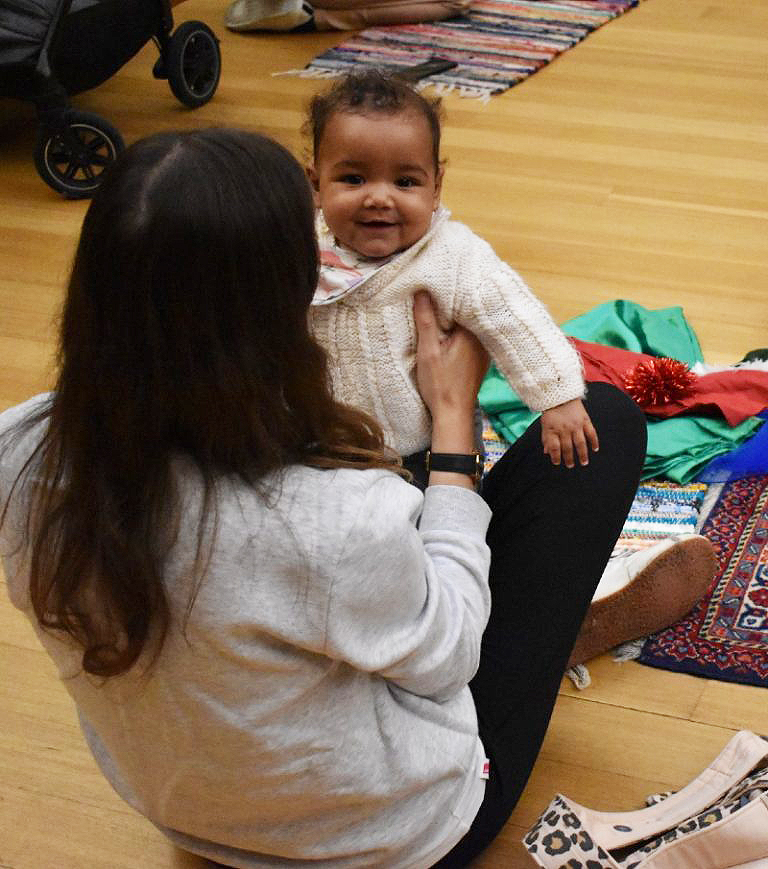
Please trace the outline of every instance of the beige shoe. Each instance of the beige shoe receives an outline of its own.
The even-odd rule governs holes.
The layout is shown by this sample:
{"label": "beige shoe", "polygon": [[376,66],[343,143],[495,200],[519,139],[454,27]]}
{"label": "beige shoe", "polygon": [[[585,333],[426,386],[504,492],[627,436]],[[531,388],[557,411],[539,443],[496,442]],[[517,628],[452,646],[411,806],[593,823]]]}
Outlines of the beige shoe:
{"label": "beige shoe", "polygon": [[308,22],[313,18],[313,8],[302,0],[234,0],[228,8],[225,19],[226,27],[234,31],[247,31],[256,30],[288,32]]}
{"label": "beige shoe", "polygon": [[687,614],[708,589],[717,571],[717,558],[710,542],[700,535],[688,535],[668,539],[638,552],[612,559],[606,567],[576,641],[568,666],[578,665],[620,644],[658,631],[673,624]]}

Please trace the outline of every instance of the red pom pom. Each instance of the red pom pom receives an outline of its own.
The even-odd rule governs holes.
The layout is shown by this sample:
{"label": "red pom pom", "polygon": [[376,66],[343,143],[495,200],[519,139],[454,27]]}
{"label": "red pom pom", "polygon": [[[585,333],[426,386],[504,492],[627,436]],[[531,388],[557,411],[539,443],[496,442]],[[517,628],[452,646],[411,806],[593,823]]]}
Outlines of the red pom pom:
{"label": "red pom pom", "polygon": [[623,375],[624,388],[640,407],[652,407],[666,404],[673,400],[682,398],[692,393],[691,388],[697,377],[684,363],[674,359],[663,357],[638,364]]}

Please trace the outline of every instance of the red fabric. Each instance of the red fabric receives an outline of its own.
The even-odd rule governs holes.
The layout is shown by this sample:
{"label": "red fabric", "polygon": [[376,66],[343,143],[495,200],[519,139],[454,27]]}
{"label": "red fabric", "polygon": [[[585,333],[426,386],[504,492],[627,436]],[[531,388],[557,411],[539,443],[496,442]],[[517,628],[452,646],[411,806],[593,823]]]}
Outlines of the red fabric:
{"label": "red fabric", "polygon": [[[683,398],[671,400],[663,405],[643,406],[644,412],[652,416],[670,417],[686,413],[696,413],[713,416],[723,416],[732,427],[768,408],[768,371],[734,368],[728,370],[698,375],[691,387],[691,394]],[[599,381],[611,383],[626,392],[623,376],[640,363],[646,363],[655,358],[650,355],[570,338],[582,358],[586,380]]]}

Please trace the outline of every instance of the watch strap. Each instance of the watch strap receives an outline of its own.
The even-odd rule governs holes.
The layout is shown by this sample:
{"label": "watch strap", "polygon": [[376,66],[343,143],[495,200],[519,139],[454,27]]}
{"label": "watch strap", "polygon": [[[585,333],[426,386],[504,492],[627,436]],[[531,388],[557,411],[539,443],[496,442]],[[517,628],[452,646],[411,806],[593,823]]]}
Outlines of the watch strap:
{"label": "watch strap", "polygon": [[477,452],[467,454],[437,453],[427,450],[425,463],[427,472],[438,471],[465,474],[471,477],[477,484],[483,475],[483,463],[481,455]]}

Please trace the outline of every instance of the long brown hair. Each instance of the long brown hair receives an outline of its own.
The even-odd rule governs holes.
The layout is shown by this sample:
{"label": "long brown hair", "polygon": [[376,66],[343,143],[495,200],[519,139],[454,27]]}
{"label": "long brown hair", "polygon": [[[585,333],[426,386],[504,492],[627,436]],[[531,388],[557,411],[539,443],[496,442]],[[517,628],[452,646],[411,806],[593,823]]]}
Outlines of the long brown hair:
{"label": "long brown hair", "polygon": [[[311,194],[303,170],[284,148],[265,137],[229,129],[153,135],[131,146],[108,171],[85,216],[62,315],[58,380],[51,400],[24,428],[45,420],[45,435],[16,482],[31,493],[27,540],[31,553],[30,599],[41,626],[69,633],[83,648],[83,668],[104,678],[129,670],[149,644],[158,654],[171,621],[162,575],[176,525],[172,460],[179,455],[193,460],[203,482],[203,518],[215,505],[216,480],[232,474],[265,494],[276,473],[296,462],[323,468],[398,468],[398,457],[384,447],[381,431],[375,420],[332,399],[324,352],[310,335],[307,312],[316,284],[318,264]],[[196,566],[203,574],[200,529]]]}

